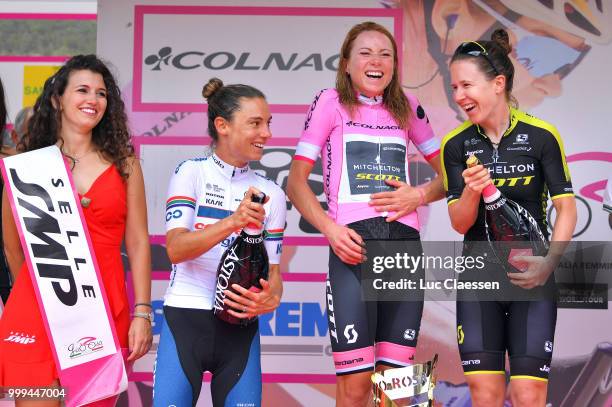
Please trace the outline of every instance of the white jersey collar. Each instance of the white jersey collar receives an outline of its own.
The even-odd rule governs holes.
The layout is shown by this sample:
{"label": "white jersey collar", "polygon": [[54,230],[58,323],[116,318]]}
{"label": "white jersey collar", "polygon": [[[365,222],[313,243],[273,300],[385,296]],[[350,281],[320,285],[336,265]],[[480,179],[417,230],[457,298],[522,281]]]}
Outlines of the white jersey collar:
{"label": "white jersey collar", "polygon": [[358,95],[358,100],[362,103],[369,105],[379,105],[383,103],[383,96],[381,95],[370,97],[364,95],[360,93]]}
{"label": "white jersey collar", "polygon": [[214,153],[210,156],[213,162],[213,166],[219,170],[226,178],[239,179],[246,177],[249,172],[250,168],[248,164],[243,167],[236,167],[227,163],[221,159]]}

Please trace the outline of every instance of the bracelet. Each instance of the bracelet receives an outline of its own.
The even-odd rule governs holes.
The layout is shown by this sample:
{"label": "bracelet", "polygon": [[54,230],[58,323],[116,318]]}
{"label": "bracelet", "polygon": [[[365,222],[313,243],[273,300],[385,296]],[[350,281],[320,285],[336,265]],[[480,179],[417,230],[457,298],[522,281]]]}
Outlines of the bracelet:
{"label": "bracelet", "polygon": [[419,193],[420,197],[420,199],[419,206],[423,206],[425,203],[425,193],[422,188],[416,188]]}
{"label": "bracelet", "polygon": [[146,306],[150,308],[153,308],[151,303],[135,303],[134,306],[134,308],[138,306]]}
{"label": "bracelet", "polygon": [[148,320],[151,324],[153,321],[153,314],[151,313],[138,312],[134,312],[132,315],[133,317],[137,317],[142,318]]}

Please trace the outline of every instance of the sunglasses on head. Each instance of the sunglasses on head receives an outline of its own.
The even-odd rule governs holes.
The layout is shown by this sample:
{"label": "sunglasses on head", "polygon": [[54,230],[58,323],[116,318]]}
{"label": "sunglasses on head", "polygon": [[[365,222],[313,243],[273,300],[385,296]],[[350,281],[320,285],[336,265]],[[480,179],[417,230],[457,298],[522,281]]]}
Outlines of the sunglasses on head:
{"label": "sunglasses on head", "polygon": [[486,59],[493,70],[496,76],[499,75],[499,72],[494,65],[492,60],[490,59],[489,54],[483,46],[479,43],[475,41],[466,41],[459,46],[455,52],[455,54],[468,55],[476,57],[482,56]]}

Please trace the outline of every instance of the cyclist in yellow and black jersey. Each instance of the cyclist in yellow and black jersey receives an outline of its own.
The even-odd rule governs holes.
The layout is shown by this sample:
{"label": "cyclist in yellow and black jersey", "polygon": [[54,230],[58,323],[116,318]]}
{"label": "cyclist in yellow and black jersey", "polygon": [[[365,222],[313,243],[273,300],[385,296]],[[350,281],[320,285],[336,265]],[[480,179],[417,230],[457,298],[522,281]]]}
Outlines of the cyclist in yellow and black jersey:
{"label": "cyclist in yellow and black jersey", "polygon": [[[511,107],[509,125],[498,143],[491,142],[480,126],[469,120],[448,134],[443,140],[442,147],[443,172],[448,204],[451,205],[460,198],[464,187],[462,172],[466,169],[465,162],[470,155],[475,155],[489,172],[493,183],[502,193],[525,208],[538,223],[543,233],[548,236],[546,220],[546,209],[549,193],[552,200],[562,197],[573,196],[572,186],[561,139],[555,127],[548,123]],[[476,241],[487,240],[484,231],[484,205],[479,205],[477,219],[465,234],[465,240]]]}
{"label": "cyclist in yellow and black jersey", "polygon": [[[443,179],[447,194],[449,215],[454,229],[465,236],[464,252],[472,250],[476,245],[471,242],[486,240],[484,203],[481,196],[484,189],[493,183],[507,196],[525,208],[536,220],[543,232],[548,236],[545,211],[549,193],[557,214],[551,238],[551,247],[546,256],[513,256],[513,260],[526,263],[526,271],[519,273],[503,273],[503,267],[499,262],[487,261],[483,273],[489,276],[502,275],[506,288],[495,301],[470,300],[458,292],[457,309],[457,334],[463,369],[469,386],[473,406],[503,406],[506,392],[505,362],[507,351],[510,362],[510,396],[514,407],[545,406],[558,305],[553,298],[522,301],[503,297],[510,287],[524,294],[534,292],[529,290],[539,286],[554,286],[553,271],[557,265],[565,243],[571,239],[576,223],[576,208],[569,174],[560,137],[553,126],[511,107],[514,68],[508,56],[511,49],[507,32],[497,29],[492,36],[492,41],[464,42],[456,50],[450,62],[451,82],[455,101],[470,119],[446,136],[441,147]],[[474,154],[483,164],[467,169],[465,159]]]}

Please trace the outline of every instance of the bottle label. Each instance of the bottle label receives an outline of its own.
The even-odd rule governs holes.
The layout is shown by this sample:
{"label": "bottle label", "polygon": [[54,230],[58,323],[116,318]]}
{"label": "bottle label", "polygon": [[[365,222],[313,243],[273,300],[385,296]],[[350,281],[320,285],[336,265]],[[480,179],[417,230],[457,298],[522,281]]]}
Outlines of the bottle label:
{"label": "bottle label", "polygon": [[253,244],[258,244],[262,242],[263,240],[263,236],[261,235],[257,236],[244,236],[243,239],[246,243]]}
{"label": "bottle label", "polygon": [[225,295],[224,291],[228,288],[229,284],[229,280],[234,270],[236,263],[239,259],[235,252],[235,247],[231,247],[227,252],[227,255],[223,262],[221,269],[218,276],[215,296],[214,305],[214,309],[221,312],[224,308],[224,303]]}
{"label": "bottle label", "polygon": [[506,200],[503,196],[498,200],[489,204],[485,204],[485,206],[486,210],[491,211],[499,209],[501,207],[506,204]]}

